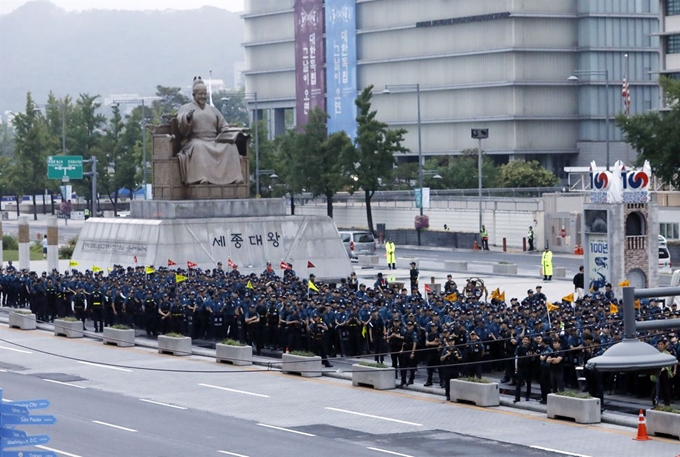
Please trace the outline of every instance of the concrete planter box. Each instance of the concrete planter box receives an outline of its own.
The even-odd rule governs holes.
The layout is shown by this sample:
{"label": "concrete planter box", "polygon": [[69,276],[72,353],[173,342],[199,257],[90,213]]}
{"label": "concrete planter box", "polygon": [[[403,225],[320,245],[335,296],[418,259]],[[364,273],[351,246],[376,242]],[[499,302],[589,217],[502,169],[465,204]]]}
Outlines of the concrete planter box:
{"label": "concrete planter box", "polygon": [[547,401],[547,418],[569,418],[573,419],[578,423],[588,424],[601,422],[601,404],[599,398],[590,398],[584,399],[571,397],[555,394],[549,394]]}
{"label": "concrete planter box", "polygon": [[22,330],[32,330],[36,329],[36,318],[35,314],[30,313],[26,314],[27,313],[10,312],[9,317],[9,324],[10,328],[18,328]]}
{"label": "concrete planter box", "polygon": [[117,329],[109,327],[105,327],[103,333],[103,343],[106,344],[115,345],[119,347],[131,347],[135,346],[135,329]]}
{"label": "concrete planter box", "polygon": [[450,381],[450,395],[451,401],[458,402],[469,402],[481,407],[499,406],[500,403],[498,383],[481,383],[466,381],[458,379],[454,379]]}
{"label": "concrete planter box", "polygon": [[649,408],[646,412],[646,424],[648,432],[655,435],[661,434],[666,435],[673,436],[678,439],[680,439],[680,414],[658,411]]}
{"label": "concrete planter box", "polygon": [[502,264],[498,263],[500,264],[494,264],[493,267],[493,273],[502,274],[511,274],[516,275],[517,273],[517,265],[515,264]]}
{"label": "concrete planter box", "polygon": [[355,371],[352,372],[352,386],[370,386],[377,390],[387,390],[396,388],[395,372],[394,368],[381,368],[366,366],[359,364],[353,364],[352,366]]}
{"label": "concrete planter box", "polygon": [[376,255],[361,255],[357,256],[358,265],[371,266],[375,266],[379,265],[379,257]]}
{"label": "concrete planter box", "polygon": [[84,333],[82,321],[66,321],[68,320],[54,319],[54,336],[65,336],[68,338],[82,338]]}
{"label": "concrete planter box", "polygon": [[158,352],[162,354],[171,354],[177,356],[186,356],[191,355],[192,349],[192,341],[190,337],[174,337],[162,335],[158,335]]}
{"label": "concrete planter box", "polygon": [[252,346],[235,346],[217,343],[216,346],[216,361],[230,363],[236,366],[252,365]]}
{"label": "concrete planter box", "polygon": [[445,270],[450,271],[467,271],[468,269],[468,265],[466,261],[446,261],[444,262]]}
{"label": "concrete planter box", "polygon": [[282,372],[287,373],[299,374],[303,377],[318,377],[322,376],[322,362],[321,357],[317,356],[309,357],[283,353],[282,358]]}

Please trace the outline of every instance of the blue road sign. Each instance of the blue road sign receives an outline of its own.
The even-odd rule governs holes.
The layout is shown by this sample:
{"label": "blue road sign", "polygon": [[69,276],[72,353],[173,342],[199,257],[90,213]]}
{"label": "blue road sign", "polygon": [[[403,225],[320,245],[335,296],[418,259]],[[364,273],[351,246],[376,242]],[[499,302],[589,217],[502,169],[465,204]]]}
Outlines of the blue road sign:
{"label": "blue road sign", "polygon": [[49,451],[20,451],[3,451],[3,457],[58,457],[56,453]]}
{"label": "blue road sign", "polygon": [[7,403],[3,404],[0,404],[0,414],[9,414],[20,415],[29,414],[29,410],[25,407]]}
{"label": "blue road sign", "polygon": [[50,402],[45,399],[40,399],[36,400],[28,400],[16,401],[8,403],[9,405],[22,406],[30,410],[37,409],[44,409],[50,407]]}
{"label": "blue road sign", "polygon": [[10,448],[11,447],[34,446],[39,445],[46,444],[50,441],[50,437],[47,435],[37,435],[33,436],[29,436],[22,438],[0,438],[0,449]]}
{"label": "blue road sign", "polygon": [[22,438],[27,436],[25,432],[24,431],[12,429],[8,428],[0,427],[0,438]]}
{"label": "blue road sign", "polygon": [[56,418],[52,415],[36,415],[32,416],[10,415],[3,415],[2,420],[4,425],[8,424],[10,425],[14,424],[21,425],[51,425],[56,423]]}

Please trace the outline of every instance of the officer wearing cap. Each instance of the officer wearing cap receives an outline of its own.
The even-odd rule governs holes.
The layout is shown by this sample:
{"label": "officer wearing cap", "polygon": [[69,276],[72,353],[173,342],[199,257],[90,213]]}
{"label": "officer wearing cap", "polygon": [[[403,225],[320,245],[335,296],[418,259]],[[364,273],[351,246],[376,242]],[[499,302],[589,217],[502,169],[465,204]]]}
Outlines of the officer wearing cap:
{"label": "officer wearing cap", "polygon": [[392,363],[391,367],[395,369],[395,378],[397,378],[399,373],[399,368],[402,368],[401,361],[401,355],[403,348],[405,331],[401,324],[402,322],[399,317],[393,319],[391,324],[388,329],[386,338]]}
{"label": "officer wearing cap", "polygon": [[419,277],[419,271],[416,265],[416,262],[412,261],[410,264],[409,276],[410,280],[411,290],[415,290],[418,291],[419,289],[418,281]]}
{"label": "officer wearing cap", "polygon": [[543,303],[543,304],[547,302],[547,298],[545,294],[542,293],[542,288],[541,284],[536,286],[536,291],[534,295],[535,304],[536,303]]}
{"label": "officer wearing cap", "polygon": [[[174,322],[172,322],[171,305],[168,294],[164,293],[160,302],[158,306],[159,322],[159,328],[161,334],[165,334],[171,332],[175,332]],[[176,333],[182,333],[181,331]]]}
{"label": "officer wearing cap", "polygon": [[[417,361],[416,357],[416,353],[418,337],[417,333],[414,328],[414,322],[409,320],[406,324],[406,329],[404,334],[403,345],[400,362],[401,368],[401,387],[408,385],[412,385],[414,381]],[[407,372],[408,372],[408,383],[406,380]]]}
{"label": "officer wearing cap", "polygon": [[440,357],[441,371],[445,390],[446,400],[450,402],[450,379],[457,379],[459,375],[457,365],[463,361],[463,355],[459,348],[455,346],[455,337],[451,336],[445,339],[445,344],[441,351]]}

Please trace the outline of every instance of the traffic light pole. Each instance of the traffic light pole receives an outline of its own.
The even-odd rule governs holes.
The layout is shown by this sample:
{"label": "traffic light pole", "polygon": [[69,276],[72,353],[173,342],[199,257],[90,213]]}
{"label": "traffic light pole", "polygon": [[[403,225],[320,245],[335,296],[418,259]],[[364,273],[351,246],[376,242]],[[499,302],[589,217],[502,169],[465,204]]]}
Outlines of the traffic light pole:
{"label": "traffic light pole", "polygon": [[89,163],[92,165],[91,172],[86,172],[82,174],[86,176],[91,176],[91,183],[92,205],[92,212],[91,217],[97,217],[97,157],[93,156],[88,160],[83,160],[83,163]]}

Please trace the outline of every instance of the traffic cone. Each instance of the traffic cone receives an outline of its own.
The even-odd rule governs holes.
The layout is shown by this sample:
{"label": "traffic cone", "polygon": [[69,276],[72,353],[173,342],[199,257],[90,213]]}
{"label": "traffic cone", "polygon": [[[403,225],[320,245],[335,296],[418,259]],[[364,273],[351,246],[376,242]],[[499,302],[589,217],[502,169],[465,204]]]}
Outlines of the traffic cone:
{"label": "traffic cone", "polygon": [[574,250],[574,255],[578,255],[579,253],[579,245],[575,245]]}
{"label": "traffic cone", "polygon": [[645,418],[642,408],[639,413],[639,419],[638,426],[637,435],[634,440],[642,441],[651,440],[647,434]]}
{"label": "traffic cone", "polygon": [[479,248],[478,249],[478,244],[476,240],[475,239],[473,246],[473,250],[478,250]]}

